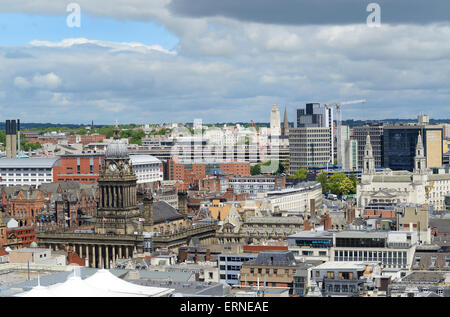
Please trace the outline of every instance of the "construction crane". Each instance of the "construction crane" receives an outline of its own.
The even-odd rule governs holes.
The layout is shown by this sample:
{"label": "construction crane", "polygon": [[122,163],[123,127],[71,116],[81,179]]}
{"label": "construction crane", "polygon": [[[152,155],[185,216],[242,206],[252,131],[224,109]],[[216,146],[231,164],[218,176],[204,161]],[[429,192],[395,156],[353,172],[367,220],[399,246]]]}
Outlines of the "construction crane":
{"label": "construction crane", "polygon": [[336,123],[337,149],[337,162],[342,168],[342,159],[341,155],[342,151],[341,147],[342,147],[341,131],[342,121],[342,113],[341,109],[343,105],[358,104],[365,103],[366,101],[364,98],[363,100],[359,100],[349,101],[337,103],[329,104],[324,104],[325,108],[328,108],[334,106],[336,109]]}

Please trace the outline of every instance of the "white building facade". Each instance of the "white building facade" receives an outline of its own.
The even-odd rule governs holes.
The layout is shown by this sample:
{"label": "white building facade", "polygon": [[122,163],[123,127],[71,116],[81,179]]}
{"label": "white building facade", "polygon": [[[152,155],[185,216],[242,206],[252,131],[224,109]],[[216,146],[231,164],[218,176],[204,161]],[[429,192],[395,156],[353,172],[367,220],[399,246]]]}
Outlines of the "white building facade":
{"label": "white building facade", "polygon": [[1,180],[0,184],[5,186],[28,185],[37,187],[43,183],[49,183],[53,182],[53,167],[57,166],[60,161],[60,157],[53,157],[49,158],[8,158],[0,159],[0,168]]}
{"label": "white building facade", "polygon": [[160,160],[153,156],[149,155],[130,155],[130,159],[132,164],[133,170],[136,175],[137,179],[137,184],[151,183],[163,180],[163,173],[161,169],[162,163]]}
{"label": "white building facade", "polygon": [[277,209],[281,211],[287,211],[293,214],[304,214],[305,212],[311,212],[312,209],[317,210],[322,204],[322,188],[320,183],[314,182],[306,182],[303,184],[297,185],[296,187],[283,189],[275,191],[270,191],[263,194],[264,196],[263,201],[266,201],[272,211]]}

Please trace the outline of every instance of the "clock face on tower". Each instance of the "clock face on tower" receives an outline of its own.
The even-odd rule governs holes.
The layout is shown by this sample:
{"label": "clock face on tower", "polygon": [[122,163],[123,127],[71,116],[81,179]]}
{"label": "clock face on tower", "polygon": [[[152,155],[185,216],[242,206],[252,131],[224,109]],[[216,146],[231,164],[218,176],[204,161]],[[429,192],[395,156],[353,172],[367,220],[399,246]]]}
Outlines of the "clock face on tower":
{"label": "clock face on tower", "polygon": [[113,172],[117,169],[117,165],[115,163],[111,163],[109,166],[109,169]]}

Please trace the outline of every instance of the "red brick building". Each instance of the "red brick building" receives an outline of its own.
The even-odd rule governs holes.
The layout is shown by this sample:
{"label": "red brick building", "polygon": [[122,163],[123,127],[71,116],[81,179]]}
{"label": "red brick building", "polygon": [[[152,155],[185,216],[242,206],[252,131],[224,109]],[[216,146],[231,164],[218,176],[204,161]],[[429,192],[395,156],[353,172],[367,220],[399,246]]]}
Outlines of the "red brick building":
{"label": "red brick building", "polygon": [[229,163],[221,163],[220,165],[220,169],[221,169],[223,174],[226,175],[231,175],[235,176],[237,175],[245,177],[251,175],[250,168],[250,163],[242,162],[231,162]]}
{"label": "red brick building", "polygon": [[216,164],[190,164],[176,163],[172,160],[169,160],[164,163],[164,178],[167,180],[182,180],[185,184],[189,184],[190,187],[198,188],[198,182],[203,179],[208,175],[218,175],[216,174],[235,176],[250,176],[250,164],[242,162],[232,162]]}
{"label": "red brick building", "polygon": [[73,181],[81,183],[93,183],[97,182],[100,170],[104,160],[104,154],[81,154],[79,155],[62,155],[60,161],[60,165],[54,167],[53,172],[53,182],[60,182]]}
{"label": "red brick building", "polygon": [[45,196],[44,193],[38,190],[30,188],[27,190],[19,190],[8,195],[8,191],[15,189],[10,187],[11,188],[4,188],[2,191],[2,201],[3,207],[9,214],[13,218],[19,223],[19,227],[30,226],[30,227],[35,225],[37,221],[38,216],[44,208],[44,200]]}
{"label": "red brick building", "polygon": [[28,247],[32,242],[36,242],[36,236],[34,227],[28,226],[30,227],[26,227],[8,228],[7,231],[7,236],[11,239],[17,239],[21,243],[21,247]]}
{"label": "red brick building", "polygon": [[87,135],[71,135],[67,137],[68,143],[71,144],[77,143],[81,143],[84,145],[86,145],[90,143],[96,143],[101,142],[106,139],[106,135],[96,134],[89,135],[85,134]]}
{"label": "red brick building", "polygon": [[[15,186],[2,188],[2,206],[3,210],[6,214],[17,221],[19,228],[31,227],[40,230],[53,229],[57,227],[63,227],[67,226],[71,228],[87,225],[85,219],[96,216],[98,199],[99,195],[96,185],[85,184],[81,184],[73,182],[65,182],[63,183],[49,183],[41,184],[38,188]],[[26,232],[22,233],[26,235],[34,233]]]}

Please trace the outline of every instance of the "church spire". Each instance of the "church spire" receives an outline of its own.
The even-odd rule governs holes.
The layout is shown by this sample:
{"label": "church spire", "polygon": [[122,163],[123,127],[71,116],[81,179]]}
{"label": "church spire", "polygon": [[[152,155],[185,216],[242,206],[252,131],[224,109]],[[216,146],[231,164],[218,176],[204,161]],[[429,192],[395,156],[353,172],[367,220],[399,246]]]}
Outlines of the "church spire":
{"label": "church spire", "polygon": [[368,133],[367,132],[366,142],[364,151],[363,168],[363,174],[374,174],[375,172],[375,160],[373,155],[373,151],[370,138],[370,134]]}
{"label": "church spire", "polygon": [[118,121],[116,119],[116,122],[114,130],[113,139],[117,140],[120,139],[120,129],[118,125]]}
{"label": "church spire", "polygon": [[418,137],[415,154],[416,154],[414,160],[414,172],[419,173],[423,173],[426,169],[426,158],[424,154],[424,148],[422,138],[421,131],[419,131]]}
{"label": "church spire", "polygon": [[283,129],[283,136],[288,136],[289,134],[289,124],[287,114],[287,107],[285,106],[284,116]]}

